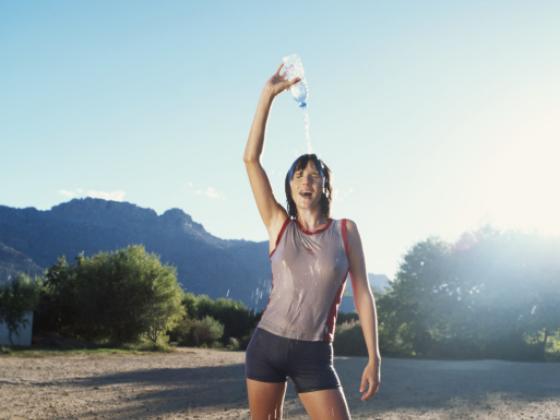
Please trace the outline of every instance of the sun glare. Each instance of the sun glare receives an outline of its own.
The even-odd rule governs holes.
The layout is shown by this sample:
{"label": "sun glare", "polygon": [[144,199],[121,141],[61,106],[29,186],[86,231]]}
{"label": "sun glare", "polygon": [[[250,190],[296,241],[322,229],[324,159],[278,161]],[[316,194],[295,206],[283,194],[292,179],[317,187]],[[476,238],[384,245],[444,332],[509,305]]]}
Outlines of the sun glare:
{"label": "sun glare", "polygon": [[541,115],[540,118],[527,119],[523,122],[512,122],[510,135],[499,150],[486,160],[486,166],[483,170],[484,177],[481,186],[485,203],[481,203],[486,211],[499,226],[510,229],[531,230],[546,235],[560,235],[560,196],[558,192],[558,183],[560,179],[560,166],[557,161],[560,154],[560,131],[558,123],[552,119],[552,115]]}

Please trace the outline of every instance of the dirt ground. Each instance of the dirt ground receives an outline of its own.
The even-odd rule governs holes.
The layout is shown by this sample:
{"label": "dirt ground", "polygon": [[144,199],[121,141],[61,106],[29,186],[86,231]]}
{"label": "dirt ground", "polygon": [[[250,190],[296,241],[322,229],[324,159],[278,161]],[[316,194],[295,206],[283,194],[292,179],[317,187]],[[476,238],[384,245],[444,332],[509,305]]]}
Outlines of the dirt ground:
{"label": "dirt ground", "polygon": [[[121,354],[48,356],[40,357],[0,356],[0,418],[114,418],[249,419],[244,378],[244,353],[192,348],[183,348],[174,353],[126,355]],[[530,363],[493,360],[471,361],[445,361],[384,358],[382,362],[381,387],[377,394],[363,403],[358,392],[359,380],[366,359],[355,357],[335,357],[335,366],[342,381],[353,419],[560,419],[560,363]],[[289,380],[284,412],[284,419],[304,419],[308,418]]]}

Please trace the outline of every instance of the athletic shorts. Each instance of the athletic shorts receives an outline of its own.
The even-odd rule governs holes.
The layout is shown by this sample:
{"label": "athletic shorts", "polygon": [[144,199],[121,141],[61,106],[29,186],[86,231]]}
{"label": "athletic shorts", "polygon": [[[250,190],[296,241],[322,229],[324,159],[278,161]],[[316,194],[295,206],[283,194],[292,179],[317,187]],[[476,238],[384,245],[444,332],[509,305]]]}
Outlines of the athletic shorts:
{"label": "athletic shorts", "polygon": [[294,384],[297,393],[342,387],[338,376],[333,365],[333,348],[332,343],[320,341],[309,341],[292,339],[279,336],[261,328],[256,328],[247,347],[245,357],[245,377],[251,379],[267,382],[281,383],[286,381],[289,376]]}

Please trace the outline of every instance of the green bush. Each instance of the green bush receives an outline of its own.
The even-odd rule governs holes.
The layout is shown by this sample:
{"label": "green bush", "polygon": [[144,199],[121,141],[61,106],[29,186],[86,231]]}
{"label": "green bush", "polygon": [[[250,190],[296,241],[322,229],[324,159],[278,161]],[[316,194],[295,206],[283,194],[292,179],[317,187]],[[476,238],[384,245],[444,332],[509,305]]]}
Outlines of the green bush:
{"label": "green bush", "polygon": [[253,333],[254,329],[249,332],[250,333],[244,335],[238,339],[239,345],[239,349],[244,351],[247,347],[248,346]]}
{"label": "green bush", "polygon": [[26,273],[18,273],[14,280],[6,284],[0,286],[0,321],[6,324],[8,328],[8,335],[10,343],[13,344],[13,335],[17,333],[20,328],[25,327],[27,320],[25,317],[26,312],[35,309],[38,301],[40,288],[42,284],[40,278],[31,279]]}
{"label": "green bush", "polygon": [[368,356],[367,349],[363,336],[362,329],[359,320],[352,320],[354,321],[345,322],[337,326],[335,332],[335,338],[333,344],[335,354],[349,356]]}
{"label": "green bush", "polygon": [[209,347],[213,346],[223,335],[224,327],[220,322],[209,316],[207,316],[202,319],[192,319],[186,318],[180,321],[178,325],[174,328],[173,333],[180,345],[192,346]]}
{"label": "green bush", "polygon": [[198,346],[202,344],[211,345],[216,341],[221,338],[224,332],[224,326],[218,321],[210,316],[207,316],[202,319],[193,321],[193,325],[191,330],[191,334],[194,344]]}
{"label": "green bush", "polygon": [[212,299],[207,295],[195,295],[187,291],[181,300],[188,318],[195,319],[202,319],[206,316],[210,316],[221,323],[224,328],[224,332],[221,341],[223,345],[227,346],[231,337],[238,338],[248,334],[256,325],[258,321],[257,316],[245,306],[242,302],[224,298]]}
{"label": "green bush", "polygon": [[155,345],[161,345],[167,330],[173,327],[176,322],[184,316],[184,308],[180,301],[184,293],[177,281],[175,267],[162,265],[157,255],[147,253],[142,245],[131,245],[126,248],[109,253],[101,252],[89,258],[81,254],[76,257],[76,263],[72,266],[67,263],[65,257],[60,257],[55,265],[47,271],[36,319],[38,333],[56,332],[64,336],[101,344],[121,345],[125,343],[133,343],[148,339]]}
{"label": "green bush", "polygon": [[339,312],[336,319],[336,324],[339,325],[350,321],[359,320],[359,316],[357,313],[353,312]]}
{"label": "green bush", "polygon": [[170,340],[171,342],[175,342],[179,345],[189,345],[189,335],[191,330],[192,322],[191,318],[184,318],[178,322],[173,329],[169,332]]}
{"label": "green bush", "polygon": [[226,347],[227,349],[232,350],[239,350],[240,346],[239,340],[234,337],[230,337],[229,340],[228,344]]}

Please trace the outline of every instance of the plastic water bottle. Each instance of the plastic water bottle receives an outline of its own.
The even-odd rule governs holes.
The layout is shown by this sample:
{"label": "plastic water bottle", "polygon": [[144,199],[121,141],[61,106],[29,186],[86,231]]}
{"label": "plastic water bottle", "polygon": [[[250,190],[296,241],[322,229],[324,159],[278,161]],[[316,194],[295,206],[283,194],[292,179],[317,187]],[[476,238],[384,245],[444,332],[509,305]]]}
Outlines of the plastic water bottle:
{"label": "plastic water bottle", "polygon": [[303,64],[300,57],[296,54],[292,54],[282,58],[284,64],[283,71],[288,80],[293,80],[298,77],[302,80],[290,87],[290,91],[300,108],[307,108],[308,96],[309,96],[307,83],[305,77]]}
{"label": "plastic water bottle", "polygon": [[308,93],[307,84],[305,79],[301,79],[303,80],[290,87],[290,90],[299,107],[303,108],[307,108]]}

